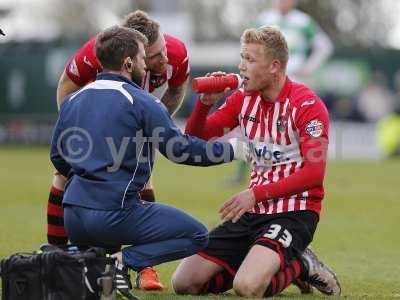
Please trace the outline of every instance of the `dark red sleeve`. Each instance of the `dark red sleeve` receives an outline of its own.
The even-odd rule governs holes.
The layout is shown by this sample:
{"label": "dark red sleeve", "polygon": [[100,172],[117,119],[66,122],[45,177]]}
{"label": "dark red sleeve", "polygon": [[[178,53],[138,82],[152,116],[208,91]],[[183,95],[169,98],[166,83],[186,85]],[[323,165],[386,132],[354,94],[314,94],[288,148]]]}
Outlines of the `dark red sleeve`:
{"label": "dark red sleeve", "polygon": [[174,37],[164,33],[164,37],[166,42],[168,62],[172,67],[172,73],[171,77],[168,81],[168,85],[172,87],[178,87],[182,85],[186,81],[189,76],[189,58],[187,50],[185,44],[179,39]]}
{"label": "dark red sleeve", "polygon": [[[329,126],[329,114],[323,102],[318,98],[306,101],[306,105],[301,105],[305,102],[300,102],[300,106],[298,107],[294,122],[300,137],[300,142],[301,152],[303,159],[303,167],[297,172],[277,182],[253,187],[253,191],[257,202],[263,201],[267,199],[277,199],[283,197],[288,197],[292,195],[301,193],[316,187],[322,186],[324,181],[327,154],[329,139],[328,140]],[[311,105],[307,104],[312,102],[315,102]]]}
{"label": "dark red sleeve", "polygon": [[200,100],[197,100],[196,106],[188,120],[186,126],[185,133],[191,135],[207,140],[224,135],[239,125],[239,120],[238,122],[240,105],[243,100],[243,95],[240,91],[236,92],[226,99],[225,103],[215,112],[208,117],[207,115],[212,106],[203,104]]}
{"label": "dark red sleeve", "polygon": [[186,81],[189,76],[189,59],[187,55],[185,58],[179,65],[176,65],[172,68],[174,68],[173,73],[171,78],[168,82],[169,86],[175,87],[179,87],[180,86]]}
{"label": "dark red sleeve", "polygon": [[80,48],[70,60],[66,66],[65,71],[67,75],[75,84],[79,86],[83,86],[95,80],[97,73],[102,71],[102,68],[96,57],[95,52],[95,45],[96,37],[92,37],[91,39]]}

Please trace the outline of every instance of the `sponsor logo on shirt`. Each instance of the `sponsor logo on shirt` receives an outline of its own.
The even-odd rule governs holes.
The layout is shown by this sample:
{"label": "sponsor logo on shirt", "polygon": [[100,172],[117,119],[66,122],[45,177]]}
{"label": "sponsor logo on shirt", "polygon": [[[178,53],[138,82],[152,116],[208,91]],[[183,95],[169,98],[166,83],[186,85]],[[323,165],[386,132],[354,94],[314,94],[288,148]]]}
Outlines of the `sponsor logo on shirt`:
{"label": "sponsor logo on shirt", "polygon": [[315,102],[315,100],[313,99],[309,100],[307,100],[302,103],[301,106],[301,107],[309,105],[313,105]]}
{"label": "sponsor logo on shirt", "polygon": [[245,120],[247,120],[251,122],[258,123],[260,122],[256,119],[256,117],[254,116],[244,115],[242,118]]}
{"label": "sponsor logo on shirt", "polygon": [[83,57],[83,62],[93,69],[94,69],[93,65],[92,64],[88,59],[86,55]]}
{"label": "sponsor logo on shirt", "polygon": [[267,167],[269,167],[276,163],[280,163],[281,162],[290,160],[290,159],[284,152],[277,150],[273,150],[268,148],[267,145],[256,145],[253,143],[249,143],[249,145],[250,153],[257,165]]}
{"label": "sponsor logo on shirt", "polygon": [[80,76],[76,63],[75,59],[74,58],[70,64],[69,69],[69,71],[70,73],[78,77],[80,77]]}
{"label": "sponsor logo on shirt", "polygon": [[305,129],[308,135],[309,134],[311,136],[316,138],[321,136],[324,128],[323,123],[319,120],[316,119],[311,121],[307,124]]}

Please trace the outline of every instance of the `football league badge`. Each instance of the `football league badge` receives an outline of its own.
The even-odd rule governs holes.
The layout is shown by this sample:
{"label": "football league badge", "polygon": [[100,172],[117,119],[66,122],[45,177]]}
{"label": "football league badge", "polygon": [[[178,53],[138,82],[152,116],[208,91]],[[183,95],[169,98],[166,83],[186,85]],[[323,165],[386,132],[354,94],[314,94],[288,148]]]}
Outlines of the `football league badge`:
{"label": "football league badge", "polygon": [[305,129],[308,134],[312,137],[316,138],[321,136],[323,132],[324,127],[322,122],[320,120],[316,119],[311,121],[307,124]]}

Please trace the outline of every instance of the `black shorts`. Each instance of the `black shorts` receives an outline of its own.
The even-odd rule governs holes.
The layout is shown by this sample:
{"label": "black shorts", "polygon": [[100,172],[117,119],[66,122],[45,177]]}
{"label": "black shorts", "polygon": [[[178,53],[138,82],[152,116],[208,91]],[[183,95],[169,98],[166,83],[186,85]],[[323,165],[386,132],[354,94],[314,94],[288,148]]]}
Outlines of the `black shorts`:
{"label": "black shorts", "polygon": [[220,225],[211,231],[209,235],[209,243],[207,247],[198,254],[207,259],[214,262],[223,267],[233,276],[236,272],[252,246],[256,244],[268,247],[279,254],[281,261],[281,269],[293,258],[299,256],[311,242],[319,219],[318,215],[314,212],[310,211],[297,211],[270,215],[254,214],[246,213],[236,223],[226,222]]}

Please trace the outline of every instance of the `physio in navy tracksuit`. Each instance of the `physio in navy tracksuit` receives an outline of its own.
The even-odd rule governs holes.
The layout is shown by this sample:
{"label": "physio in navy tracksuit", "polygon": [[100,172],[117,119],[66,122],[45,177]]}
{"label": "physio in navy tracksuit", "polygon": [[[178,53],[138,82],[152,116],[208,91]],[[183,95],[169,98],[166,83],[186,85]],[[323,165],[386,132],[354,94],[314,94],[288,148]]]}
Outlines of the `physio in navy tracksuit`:
{"label": "physio in navy tracksuit", "polygon": [[128,46],[121,42],[125,37],[119,35],[128,34],[118,26],[106,31],[97,38],[96,53],[105,71],[97,75],[97,79],[77,92],[67,97],[61,107],[58,121],[55,127],[51,148],[51,160],[58,171],[69,179],[63,201],[66,229],[72,243],[105,246],[129,245],[122,250],[123,263],[136,270],[192,255],[206,246],[208,241],[207,229],[199,222],[186,213],[175,208],[157,203],[148,203],[141,201],[138,195],[149,179],[153,167],[155,148],[169,159],[182,164],[204,166],[214,165],[233,160],[233,150],[231,145],[219,143],[207,143],[202,140],[184,135],[173,123],[164,105],[156,98],[142,89],[135,82],[140,83],[145,73],[144,52],[143,42],[137,43],[136,51],[130,51]]}

